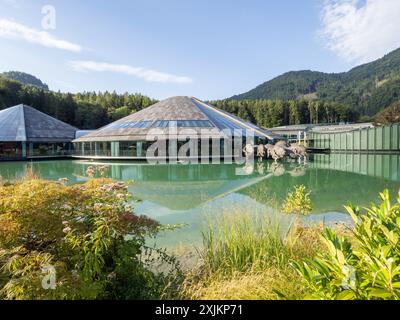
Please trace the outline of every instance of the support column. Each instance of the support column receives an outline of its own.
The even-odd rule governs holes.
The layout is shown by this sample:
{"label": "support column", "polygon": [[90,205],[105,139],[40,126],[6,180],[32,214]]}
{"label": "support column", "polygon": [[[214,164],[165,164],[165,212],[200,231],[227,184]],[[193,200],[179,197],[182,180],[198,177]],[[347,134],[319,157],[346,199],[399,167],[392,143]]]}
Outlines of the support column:
{"label": "support column", "polygon": [[143,142],[139,141],[137,143],[137,157],[142,157],[143,146]]}
{"label": "support column", "polygon": [[111,156],[114,157],[119,157],[119,142],[117,141],[115,142],[111,142]]}
{"label": "support column", "polygon": [[22,157],[25,158],[26,158],[27,154],[26,149],[26,142],[22,142],[21,145],[22,143]]}
{"label": "support column", "polygon": [[29,143],[29,151],[28,156],[31,157],[33,156],[33,143]]}

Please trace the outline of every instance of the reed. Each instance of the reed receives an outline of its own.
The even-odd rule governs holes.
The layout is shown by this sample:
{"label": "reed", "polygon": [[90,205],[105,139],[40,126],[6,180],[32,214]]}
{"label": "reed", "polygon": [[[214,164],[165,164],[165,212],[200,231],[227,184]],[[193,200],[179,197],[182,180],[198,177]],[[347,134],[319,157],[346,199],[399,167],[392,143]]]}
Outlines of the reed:
{"label": "reed", "polygon": [[218,271],[227,274],[232,274],[236,272],[244,272],[251,269],[261,270],[273,265],[278,266],[285,264],[290,256],[290,248],[285,244],[288,234],[282,231],[280,225],[265,217],[260,215],[240,214],[235,214],[231,215],[225,215],[215,221],[211,222],[206,230],[202,233],[203,241],[203,249],[200,251],[201,257],[205,264],[206,268],[212,272]]}
{"label": "reed", "polygon": [[307,293],[305,283],[290,265],[293,259],[313,258],[321,248],[319,235],[322,229],[322,225],[316,225],[304,227],[293,218],[289,224],[272,215],[262,214],[251,214],[245,210],[234,213],[226,214],[209,221],[203,233],[203,245],[199,252],[201,259],[201,264],[187,275],[181,289],[182,298],[201,299],[278,299],[282,297],[293,299],[300,299]]}

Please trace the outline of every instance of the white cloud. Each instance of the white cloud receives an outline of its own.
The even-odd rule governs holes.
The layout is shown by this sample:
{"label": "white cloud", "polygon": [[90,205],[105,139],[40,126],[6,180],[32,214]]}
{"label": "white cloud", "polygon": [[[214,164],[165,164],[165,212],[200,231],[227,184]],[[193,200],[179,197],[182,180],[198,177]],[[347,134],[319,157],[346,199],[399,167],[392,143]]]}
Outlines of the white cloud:
{"label": "white cloud", "polygon": [[119,73],[137,77],[143,79],[148,82],[178,83],[188,84],[192,82],[191,78],[184,76],[179,76],[152,70],[139,67],[135,67],[127,65],[111,64],[102,62],[88,61],[70,61],[69,63],[75,70],[82,71],[108,72]]}
{"label": "white cloud", "polygon": [[0,4],[3,3],[3,4],[11,6],[15,8],[18,8],[18,4],[16,0],[0,0]]}
{"label": "white cloud", "polygon": [[17,39],[21,39],[31,43],[38,44],[43,46],[76,52],[80,52],[83,48],[79,45],[63,40],[57,38],[45,31],[42,31],[31,28],[20,23],[5,19],[0,19],[0,37],[4,38]]}
{"label": "white cloud", "polygon": [[371,61],[381,57],[385,54],[400,47],[400,0],[326,0],[323,7],[322,14],[322,28],[319,33],[325,41],[328,48],[344,59],[349,62],[363,63]]}

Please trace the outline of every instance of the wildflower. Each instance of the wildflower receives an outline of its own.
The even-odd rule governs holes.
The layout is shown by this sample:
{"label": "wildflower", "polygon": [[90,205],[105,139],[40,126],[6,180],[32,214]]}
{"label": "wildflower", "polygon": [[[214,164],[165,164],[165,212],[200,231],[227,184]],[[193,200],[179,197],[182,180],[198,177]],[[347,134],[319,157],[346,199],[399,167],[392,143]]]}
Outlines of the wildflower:
{"label": "wildflower", "polygon": [[90,177],[94,177],[94,176],[96,172],[95,168],[93,166],[89,166],[86,171],[86,174]]}
{"label": "wildflower", "polygon": [[97,211],[99,211],[102,207],[103,206],[102,203],[95,203],[94,205],[94,209]]}
{"label": "wildflower", "polygon": [[60,208],[63,210],[68,210],[66,211],[72,210],[72,207],[71,206],[67,204],[63,204]]}
{"label": "wildflower", "polygon": [[66,227],[63,229],[63,233],[68,234],[70,232],[71,232],[72,229],[70,227]]}
{"label": "wildflower", "polygon": [[60,178],[59,180],[58,178],[58,182],[62,184],[66,184],[69,180],[68,178]]}

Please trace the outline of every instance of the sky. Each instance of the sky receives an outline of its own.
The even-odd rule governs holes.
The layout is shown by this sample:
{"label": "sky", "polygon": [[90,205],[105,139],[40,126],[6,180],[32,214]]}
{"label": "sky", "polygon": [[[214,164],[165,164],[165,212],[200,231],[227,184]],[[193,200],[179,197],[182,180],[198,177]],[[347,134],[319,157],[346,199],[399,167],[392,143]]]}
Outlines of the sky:
{"label": "sky", "polygon": [[313,70],[327,72],[344,72],[357,65],[375,60],[400,46],[400,0],[171,0],[99,0],[95,1],[63,0],[0,0],[0,72],[14,70],[33,74],[49,85],[51,90],[67,92],[97,91],[138,92],[157,99],[180,95],[194,96],[206,100],[227,98],[246,91],[289,70]]}

